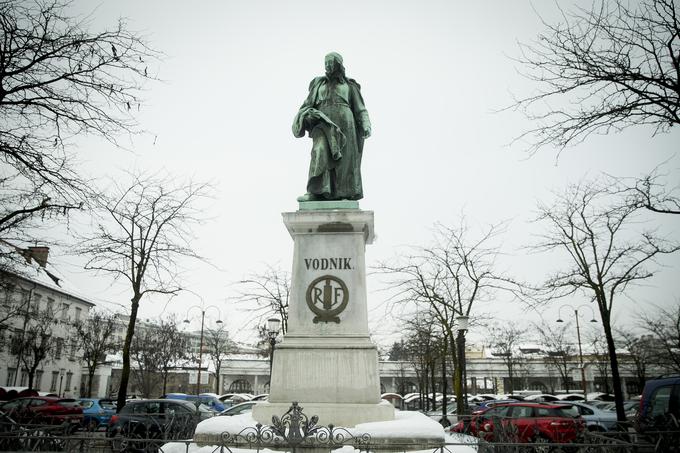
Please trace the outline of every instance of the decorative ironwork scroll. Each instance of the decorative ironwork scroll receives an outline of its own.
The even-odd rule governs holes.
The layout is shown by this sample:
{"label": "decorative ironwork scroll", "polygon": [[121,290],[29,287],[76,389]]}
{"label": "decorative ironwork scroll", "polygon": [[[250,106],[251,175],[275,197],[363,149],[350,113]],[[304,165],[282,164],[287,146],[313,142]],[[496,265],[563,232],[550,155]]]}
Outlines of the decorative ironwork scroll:
{"label": "decorative ironwork scroll", "polygon": [[297,402],[293,402],[289,409],[281,417],[273,416],[271,425],[263,425],[259,423],[253,427],[248,427],[235,434],[225,432],[220,435],[222,445],[247,445],[252,448],[273,447],[288,447],[295,451],[298,446],[326,447],[333,448],[345,445],[351,445],[360,450],[366,450],[371,442],[371,436],[366,433],[356,435],[344,428],[338,428],[332,425],[324,426],[318,426],[318,416],[309,417],[303,412],[303,408]]}

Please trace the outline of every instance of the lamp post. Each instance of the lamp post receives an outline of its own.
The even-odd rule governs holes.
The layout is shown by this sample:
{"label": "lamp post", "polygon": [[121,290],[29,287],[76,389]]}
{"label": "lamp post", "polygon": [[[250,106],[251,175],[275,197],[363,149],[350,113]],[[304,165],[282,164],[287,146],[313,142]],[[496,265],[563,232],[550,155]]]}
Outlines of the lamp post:
{"label": "lamp post", "polygon": [[462,366],[462,373],[464,400],[464,413],[467,414],[468,410],[468,391],[467,387],[466,370],[465,347],[465,336],[469,326],[469,316],[461,315],[456,318],[458,323],[457,332],[458,330],[457,342],[459,351],[458,352],[461,368]]}
{"label": "lamp post", "polygon": [[267,330],[268,338],[270,346],[270,363],[269,378],[270,392],[271,390],[271,381],[273,361],[274,350],[276,342],[276,338],[279,332],[281,321],[277,318],[271,318],[267,320]]}
{"label": "lamp post", "polygon": [[[202,304],[193,306],[188,309],[186,319],[182,322],[189,324],[190,322],[188,314],[192,309],[197,308],[201,311],[201,325],[199,345],[198,367],[198,371],[196,387],[196,395],[200,395],[201,372],[204,332],[205,314],[208,309],[213,308],[217,310],[218,314],[218,319],[215,324],[222,324],[221,315],[220,311],[218,307],[213,305],[208,306],[204,307]],[[219,376],[216,378],[219,379]]]}
{"label": "lamp post", "polygon": [[584,400],[587,401],[587,391],[585,373],[585,368],[583,359],[581,338],[580,333],[579,316],[579,312],[578,310],[582,307],[586,307],[590,309],[592,317],[590,321],[592,324],[597,322],[594,318],[594,313],[593,309],[589,305],[583,304],[575,308],[568,304],[564,304],[560,306],[558,313],[558,318],[556,322],[560,323],[564,322],[561,316],[561,312],[562,308],[567,307],[571,308],[573,310],[576,323],[577,335],[578,346],[579,350],[579,358],[581,374],[581,379],[582,389],[584,396]]}

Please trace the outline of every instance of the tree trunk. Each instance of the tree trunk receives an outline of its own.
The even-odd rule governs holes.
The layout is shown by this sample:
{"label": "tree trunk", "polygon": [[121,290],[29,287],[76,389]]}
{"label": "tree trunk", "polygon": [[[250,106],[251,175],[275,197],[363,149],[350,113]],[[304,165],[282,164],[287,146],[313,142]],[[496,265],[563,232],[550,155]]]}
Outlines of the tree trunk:
{"label": "tree trunk", "polygon": [[29,389],[33,389],[33,385],[34,379],[35,370],[29,370],[28,373],[28,387]]}
{"label": "tree trunk", "polygon": [[215,370],[216,379],[215,380],[215,393],[219,395],[220,393],[221,395],[220,386],[220,371],[221,367],[220,365],[216,365]]}
{"label": "tree trunk", "polygon": [[163,377],[163,395],[164,397],[167,393],[167,382],[168,372],[166,368],[162,373]]}
{"label": "tree trunk", "polygon": [[423,375],[424,387],[424,394],[421,400],[421,409],[426,410],[424,411],[429,411],[429,402],[430,404],[429,395],[430,391],[429,386],[429,367],[428,363],[425,363],[424,371]]}
{"label": "tree trunk", "polygon": [[430,375],[431,382],[431,386],[432,390],[431,393],[432,397],[431,402],[432,400],[432,405],[431,410],[435,410],[436,408],[436,393],[435,395],[436,389],[436,365],[435,361],[432,361],[431,368],[431,377]]}
{"label": "tree trunk", "polygon": [[623,405],[623,393],[619,371],[618,360],[613,336],[610,324],[609,313],[607,310],[600,310],[607,343],[610,362],[611,373],[612,377],[617,417],[618,422],[626,422],[626,417]]}
{"label": "tree trunk", "polygon": [[442,383],[442,407],[441,405],[442,412],[442,416],[444,423],[442,424],[446,425],[447,417],[447,408],[448,404],[447,399],[447,387],[446,364],[446,342],[444,342],[442,357],[442,377],[441,375]]}
{"label": "tree trunk", "polygon": [[86,397],[91,398],[92,392],[92,385],[94,377],[95,372],[95,368],[91,368],[89,369],[88,370],[88,380],[86,393]]}
{"label": "tree trunk", "polygon": [[130,348],[132,340],[134,334],[139,302],[141,295],[135,294],[131,301],[132,302],[130,316],[123,348],[123,365],[117,399],[117,413],[126,405],[127,390],[130,374]]}

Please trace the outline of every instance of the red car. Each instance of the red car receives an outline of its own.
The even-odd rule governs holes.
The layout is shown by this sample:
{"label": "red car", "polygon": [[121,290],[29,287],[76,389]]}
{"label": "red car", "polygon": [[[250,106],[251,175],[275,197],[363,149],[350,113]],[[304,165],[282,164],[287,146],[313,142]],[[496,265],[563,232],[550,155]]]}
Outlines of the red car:
{"label": "red car", "polygon": [[[579,416],[579,412],[571,406],[540,403],[522,403],[499,404],[472,416],[467,428],[468,433],[489,441],[517,442],[522,443],[567,443],[576,441],[578,437],[585,429],[584,421]],[[465,427],[462,421],[450,428],[452,432],[465,432]]]}
{"label": "red car", "polygon": [[4,403],[0,406],[0,410],[18,423],[27,424],[60,424],[67,421],[75,424],[82,422],[83,410],[77,400],[54,397],[43,397],[35,396],[31,397],[18,398]]}

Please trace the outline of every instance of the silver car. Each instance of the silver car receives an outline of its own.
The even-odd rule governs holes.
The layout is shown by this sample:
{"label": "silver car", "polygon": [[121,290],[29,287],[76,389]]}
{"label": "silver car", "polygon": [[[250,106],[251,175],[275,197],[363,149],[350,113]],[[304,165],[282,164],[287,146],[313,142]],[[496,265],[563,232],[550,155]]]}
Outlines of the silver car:
{"label": "silver car", "polygon": [[563,404],[566,406],[571,406],[578,411],[579,415],[583,418],[589,431],[609,431],[616,430],[618,425],[617,417],[615,412],[600,409],[600,408],[581,402],[569,401],[571,402],[557,403],[554,404]]}

